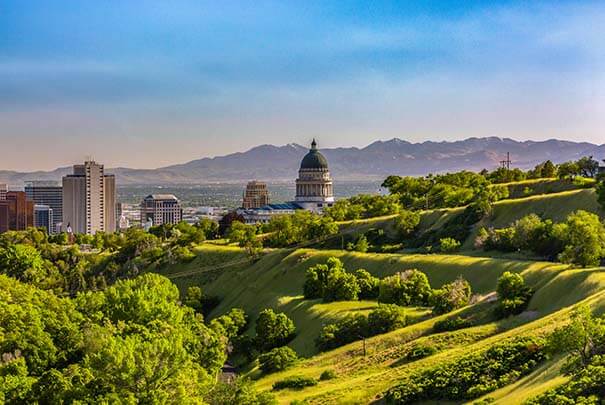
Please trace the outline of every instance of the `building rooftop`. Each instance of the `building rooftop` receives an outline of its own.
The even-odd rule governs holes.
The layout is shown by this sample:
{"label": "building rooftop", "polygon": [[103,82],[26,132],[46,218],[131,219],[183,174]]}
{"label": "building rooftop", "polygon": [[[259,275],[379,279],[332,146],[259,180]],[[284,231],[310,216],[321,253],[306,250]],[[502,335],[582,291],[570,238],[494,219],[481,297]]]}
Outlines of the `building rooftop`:
{"label": "building rooftop", "polygon": [[151,194],[147,196],[146,195],[145,199],[164,200],[178,200],[178,198],[172,194]]}

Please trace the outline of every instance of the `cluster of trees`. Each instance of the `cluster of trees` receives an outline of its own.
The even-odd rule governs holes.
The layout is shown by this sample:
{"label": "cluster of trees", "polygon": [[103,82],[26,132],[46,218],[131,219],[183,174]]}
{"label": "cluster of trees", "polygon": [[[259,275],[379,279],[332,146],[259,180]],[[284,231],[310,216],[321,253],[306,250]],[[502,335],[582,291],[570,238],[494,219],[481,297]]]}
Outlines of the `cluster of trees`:
{"label": "cluster of trees", "polygon": [[303,292],[305,299],[313,299],[322,298],[324,302],[339,301],[347,301],[361,299],[375,299],[378,295],[378,285],[379,279],[373,276],[364,269],[359,269],[354,273],[347,272],[342,261],[334,257],[330,257],[325,264],[318,264],[307,269],[305,277],[305,282],[303,286]]}
{"label": "cluster of trees", "polygon": [[525,281],[521,275],[506,271],[499,277],[496,290],[498,298],[498,304],[496,308],[496,315],[501,318],[505,318],[509,316],[521,314],[526,309],[533,294],[532,289],[526,285]]}
{"label": "cluster of trees", "polygon": [[0,402],[21,403],[175,402],[188,403],[205,401],[226,358],[227,337],[223,329],[215,325],[206,324],[201,316],[179,302],[179,290],[167,279],[156,274],[146,274],[131,280],[121,280],[103,291],[79,293],[75,298],[59,298],[51,292],[47,292],[5,276],[0,276],[0,329],[7,331],[0,338],[3,356],[0,366]]}
{"label": "cluster of trees", "polygon": [[277,216],[271,219],[269,223],[263,227],[263,232],[269,233],[265,239],[265,244],[270,247],[286,247],[310,240],[321,239],[338,233],[338,226],[330,216],[324,215],[318,215],[305,210],[298,210],[294,214]]}
{"label": "cluster of trees", "polygon": [[315,341],[316,348],[321,351],[325,351],[362,339],[392,331],[405,326],[406,324],[406,317],[404,309],[398,305],[388,304],[380,304],[377,308],[371,311],[367,316],[359,314],[357,315],[349,315],[334,323],[331,323],[323,327]]}
{"label": "cluster of trees", "polygon": [[401,208],[397,197],[393,195],[364,195],[362,194],[348,198],[336,201],[332,207],[327,209],[325,215],[329,216],[335,221],[339,221],[352,220],[364,218],[370,218],[395,214],[399,212]]}
{"label": "cluster of trees", "polygon": [[406,378],[387,392],[386,397],[387,403],[396,404],[408,404],[426,401],[457,401],[474,399],[499,388],[512,383],[533,370],[546,358],[545,341],[539,338],[526,337],[513,339],[506,342],[496,344],[481,352],[469,354],[462,358],[448,361],[416,373]]}
{"label": "cluster of trees", "polygon": [[601,317],[594,316],[588,306],[581,306],[573,312],[569,324],[558,328],[548,337],[548,350],[554,354],[567,353],[569,355],[563,369],[570,377],[569,381],[556,388],[550,390],[529,401],[528,404],[537,405],[572,404],[580,403],[587,404],[599,404],[603,397],[603,388],[605,384],[605,320]]}
{"label": "cluster of trees", "polygon": [[549,219],[544,220],[533,213],[514,222],[510,227],[498,229],[482,229],[477,237],[476,246],[487,250],[514,251],[524,250],[533,252],[538,255],[552,259],[557,258],[559,261],[584,267],[598,265],[605,254],[605,227],[597,215],[580,210],[569,215],[564,223],[554,223]]}

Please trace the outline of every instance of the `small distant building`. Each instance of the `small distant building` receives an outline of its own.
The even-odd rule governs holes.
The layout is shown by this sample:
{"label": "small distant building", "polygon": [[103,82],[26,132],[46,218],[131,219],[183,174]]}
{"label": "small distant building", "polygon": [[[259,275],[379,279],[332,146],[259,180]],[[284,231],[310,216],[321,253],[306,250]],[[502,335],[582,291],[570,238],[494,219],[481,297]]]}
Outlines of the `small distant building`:
{"label": "small distant building", "polygon": [[0,233],[2,233],[10,230],[17,231],[24,230],[30,227],[34,226],[34,202],[26,198],[25,192],[19,191],[7,191],[5,200],[0,200]]}
{"label": "small distant building", "polygon": [[45,228],[49,234],[54,232],[54,227],[53,223],[54,215],[53,209],[48,205],[38,204],[34,204],[34,226],[38,228]]}
{"label": "small distant building", "polygon": [[269,204],[260,208],[245,210],[241,209],[236,212],[244,218],[244,223],[249,224],[268,223],[274,216],[294,214],[296,210],[303,209],[296,202],[286,202],[288,203],[274,204]]}
{"label": "small distant building", "polygon": [[247,184],[245,192],[243,197],[242,208],[247,209],[251,209],[260,208],[270,203],[269,191],[266,183],[257,181],[252,181]]}
{"label": "small distant building", "polygon": [[52,227],[45,227],[50,234],[55,233],[57,229],[60,229],[60,224],[62,223],[63,209],[63,188],[58,182],[50,181],[30,181],[25,183],[25,191],[27,198],[33,201],[35,205],[48,206],[52,211]]}
{"label": "small distant building", "polygon": [[151,194],[144,198],[140,206],[141,213],[140,218],[141,223],[146,228],[151,225],[155,226],[165,224],[178,224],[182,219],[183,211],[179,201],[173,194]]}
{"label": "small distant building", "polygon": [[7,184],[1,183],[0,184],[0,200],[4,200],[6,199],[6,195],[8,191],[8,187]]}

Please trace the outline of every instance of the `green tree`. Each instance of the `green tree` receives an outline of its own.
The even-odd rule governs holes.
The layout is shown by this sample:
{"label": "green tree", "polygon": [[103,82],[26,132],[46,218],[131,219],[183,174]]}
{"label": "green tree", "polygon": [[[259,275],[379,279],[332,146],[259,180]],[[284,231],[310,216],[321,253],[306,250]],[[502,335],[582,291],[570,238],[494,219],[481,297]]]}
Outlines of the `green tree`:
{"label": "green tree", "polygon": [[406,325],[406,317],[404,309],[398,305],[388,304],[380,304],[377,308],[371,311],[368,315],[368,325],[371,335],[383,334],[403,327]]}
{"label": "green tree", "polygon": [[292,320],[283,313],[276,313],[271,309],[265,309],[260,313],[256,322],[256,340],[260,349],[263,351],[267,351],[286,344],[295,336],[296,330],[295,326]]}
{"label": "green tree", "polygon": [[584,267],[599,265],[600,261],[605,255],[605,228],[597,215],[585,211],[579,210],[569,215],[564,226],[560,226],[555,229],[556,236],[561,240],[564,246],[563,252],[559,255],[559,259],[564,263],[575,264]]}
{"label": "green tree", "polygon": [[265,373],[270,373],[284,370],[295,364],[298,359],[296,352],[292,349],[286,346],[275,348],[268,352],[260,355],[258,359],[260,369]]}
{"label": "green tree", "polygon": [[357,280],[357,284],[359,287],[359,293],[358,295],[360,299],[375,299],[378,297],[380,280],[376,277],[372,276],[369,272],[364,269],[357,269],[354,274]]}
{"label": "green tree", "polygon": [[42,282],[46,276],[45,265],[44,261],[36,248],[32,246],[23,244],[15,244],[4,248],[0,248],[0,271],[7,275],[20,280],[37,284]]}
{"label": "green tree", "polygon": [[431,288],[428,279],[425,274],[415,269],[410,269],[385,278],[380,281],[378,302],[389,303],[403,306],[412,305],[427,305],[431,294]]}
{"label": "green tree", "polygon": [[605,353],[605,323],[603,319],[594,316],[588,306],[584,305],[577,308],[572,314],[569,324],[558,328],[548,337],[549,347],[553,353],[571,353],[572,357],[567,365],[570,366],[579,361],[582,368],[588,366],[594,356]]}
{"label": "green tree", "polygon": [[521,275],[506,271],[499,277],[496,290],[499,301],[496,312],[499,317],[505,317],[519,314],[526,309],[532,294],[532,290],[525,283],[525,281]]}
{"label": "green tree", "polygon": [[443,314],[465,306],[469,304],[472,292],[470,284],[465,280],[459,276],[454,282],[443,285],[440,289],[434,290],[431,296],[431,303],[433,307],[433,312],[437,314]]}
{"label": "green tree", "polygon": [[448,238],[441,238],[439,242],[439,247],[441,252],[446,253],[451,253],[455,252],[459,250],[461,245],[460,242],[453,238],[446,237]]}
{"label": "green tree", "polygon": [[274,405],[278,403],[272,394],[268,392],[258,392],[255,388],[254,384],[250,379],[239,377],[233,381],[225,382],[220,381],[216,383],[208,394],[203,398],[211,405]]}
{"label": "green tree", "polygon": [[256,235],[256,227],[252,225],[247,225],[237,221],[233,221],[227,235],[227,237],[231,243],[237,243],[239,247],[244,248],[250,257],[257,257],[262,251],[262,244]]}
{"label": "green tree", "polygon": [[405,238],[410,236],[414,233],[418,226],[420,222],[420,215],[416,212],[408,210],[402,210],[399,215],[396,219],[395,226],[400,235]]}

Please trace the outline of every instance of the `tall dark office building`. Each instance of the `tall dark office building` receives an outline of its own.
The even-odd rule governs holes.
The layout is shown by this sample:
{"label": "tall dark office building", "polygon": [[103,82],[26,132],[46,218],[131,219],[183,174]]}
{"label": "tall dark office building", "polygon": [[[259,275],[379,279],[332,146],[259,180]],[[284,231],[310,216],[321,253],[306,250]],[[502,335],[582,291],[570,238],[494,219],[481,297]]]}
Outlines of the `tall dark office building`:
{"label": "tall dark office building", "polygon": [[34,226],[34,205],[33,201],[27,199],[24,192],[16,191],[10,191],[6,193],[6,200],[0,200],[0,233],[12,230],[17,231],[24,230],[28,227]]}
{"label": "tall dark office building", "polygon": [[62,187],[58,182],[48,181],[29,181],[31,182],[26,182],[25,191],[27,198],[33,201],[38,205],[47,205],[52,211],[52,226],[48,229],[48,233],[52,234],[60,230],[60,225],[62,221],[63,210]]}
{"label": "tall dark office building", "polygon": [[52,233],[51,230],[53,226],[53,209],[46,205],[34,204],[34,226],[38,228],[45,228],[48,233]]}

